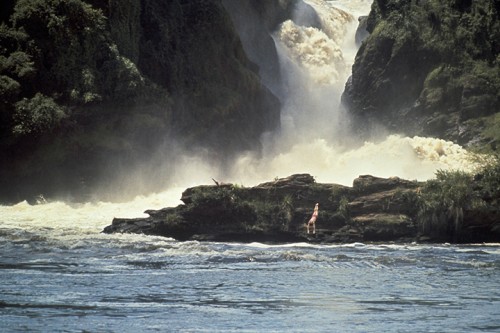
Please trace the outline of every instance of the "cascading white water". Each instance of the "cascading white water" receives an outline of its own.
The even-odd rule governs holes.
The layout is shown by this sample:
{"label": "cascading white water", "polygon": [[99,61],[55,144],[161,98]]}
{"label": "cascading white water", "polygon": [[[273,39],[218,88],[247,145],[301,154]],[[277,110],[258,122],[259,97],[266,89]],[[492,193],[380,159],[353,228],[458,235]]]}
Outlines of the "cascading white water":
{"label": "cascading white water", "polygon": [[[294,16],[300,19],[285,21],[274,36],[281,63],[281,70],[284,82],[284,92],[282,116],[283,121],[282,128],[278,141],[281,149],[298,142],[307,142],[317,138],[323,138],[329,141],[338,141],[344,133],[339,133],[346,118],[338,107],[341,93],[346,80],[350,73],[350,65],[344,57],[343,51],[348,29],[354,21],[354,16],[320,1],[304,2],[315,10],[317,17],[309,21],[319,21],[323,29],[308,25],[301,12],[305,10],[305,5],[297,7]],[[301,22],[304,26],[294,22]]]}
{"label": "cascading white water", "polygon": [[280,133],[269,135],[263,139],[263,154],[258,157],[252,154],[246,154],[237,159],[230,173],[222,174],[216,164],[199,157],[178,157],[179,164],[171,172],[177,183],[164,192],[140,197],[126,203],[99,203],[71,206],[61,202],[53,202],[33,207],[24,202],[14,206],[0,206],[0,238],[28,240],[32,237],[46,237],[65,243],[73,243],[78,239],[136,239],[139,235],[102,235],[98,233],[116,217],[140,217],[144,210],[178,205],[183,188],[200,184],[212,184],[211,178],[251,186],[261,182],[295,173],[310,173],[320,182],[332,182],[348,185],[360,174],[370,174],[383,177],[398,176],[403,178],[424,180],[432,177],[437,169],[458,169],[471,170],[476,166],[470,160],[470,154],[456,144],[433,138],[410,138],[392,135],[380,142],[367,142],[349,150],[347,144],[351,139],[346,129],[347,117],[339,106],[341,93],[350,71],[356,49],[354,35],[358,16],[369,12],[371,0],[338,0],[332,1],[304,0],[304,6],[298,6],[295,15],[295,21],[305,24],[308,19],[301,11],[307,5],[312,7],[322,28],[301,25],[291,21],[284,22],[274,36],[279,53],[285,85],[283,91],[282,127]]}
{"label": "cascading white water", "polygon": [[[282,100],[283,105],[281,133],[265,141],[264,157],[257,159],[250,155],[242,156],[235,165],[233,179],[244,184],[305,172],[313,174],[319,182],[331,182],[350,185],[353,179],[362,174],[370,174],[383,177],[397,176],[408,179],[426,180],[433,177],[437,169],[460,169],[472,172],[477,166],[473,161],[473,156],[458,145],[438,139],[417,137],[411,138],[388,134],[383,141],[359,143],[353,148],[352,143],[357,140],[348,130],[349,117],[340,105],[340,98],[353,64],[356,46],[354,37],[359,15],[368,15],[372,1],[358,0],[354,1],[342,0],[331,1],[313,0],[304,0],[296,9],[294,19],[283,23],[274,36],[280,59],[284,84]],[[311,17],[310,8],[314,9],[317,17]]]}
{"label": "cascading white water", "polygon": [[[348,184],[359,174],[427,179],[439,168],[471,169],[467,154],[460,146],[441,140],[429,138],[408,138],[392,135],[380,142],[367,142],[351,149],[346,148],[345,114],[336,107],[353,58],[353,42],[345,25],[355,25],[357,12],[366,13],[370,1],[356,0],[317,1],[307,0],[316,10],[323,25],[332,26],[324,31],[287,22],[275,36],[287,80],[288,94],[283,96],[284,112],[282,132],[265,137],[263,156],[241,155],[231,173],[223,174],[216,161],[209,161],[210,151],[189,157],[169,149],[169,161],[158,174],[176,181],[166,192],[138,197],[126,203],[97,202],[74,206],[60,201],[33,206],[25,202],[12,206],[0,206],[0,319],[3,331],[131,331],[150,332],[165,331],[222,332],[335,331],[391,332],[412,330],[427,331],[433,327],[444,327],[453,332],[488,331],[498,330],[500,297],[500,244],[465,245],[369,244],[358,243],[329,245],[298,243],[279,245],[202,242],[179,242],[169,238],[132,234],[104,234],[99,232],[116,217],[140,217],[144,210],[177,205],[182,191],[189,186],[212,183],[211,178],[250,185],[299,172],[310,172],[318,181]],[[333,4],[354,15],[354,20],[332,8]],[[327,19],[339,15],[343,24]],[[140,172],[156,171],[151,167]],[[141,175],[127,174],[131,178]]]}

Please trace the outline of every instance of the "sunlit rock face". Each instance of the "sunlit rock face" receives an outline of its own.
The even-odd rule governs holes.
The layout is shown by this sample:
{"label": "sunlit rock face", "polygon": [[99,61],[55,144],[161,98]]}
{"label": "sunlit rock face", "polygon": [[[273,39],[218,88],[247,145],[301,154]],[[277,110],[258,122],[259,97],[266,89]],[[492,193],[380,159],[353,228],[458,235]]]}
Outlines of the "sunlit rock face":
{"label": "sunlit rock face", "polygon": [[353,114],[363,120],[358,123],[359,127],[366,129],[368,121],[382,123],[391,129],[410,134],[434,136],[453,140],[462,144],[480,140],[491,140],[492,136],[482,132],[492,115],[499,112],[500,66],[497,59],[500,49],[498,42],[500,27],[498,23],[499,7],[496,1],[453,1],[449,2],[435,1],[402,1],[383,0],[374,2],[367,23],[367,29],[371,34],[361,46],[356,58],[351,79],[347,84],[343,99]]}

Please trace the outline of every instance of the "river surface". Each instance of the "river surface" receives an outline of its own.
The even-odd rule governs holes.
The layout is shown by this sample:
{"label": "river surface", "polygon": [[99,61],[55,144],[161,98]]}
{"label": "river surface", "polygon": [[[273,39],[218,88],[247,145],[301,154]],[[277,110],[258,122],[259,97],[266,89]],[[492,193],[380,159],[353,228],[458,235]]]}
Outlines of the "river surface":
{"label": "river surface", "polygon": [[[25,202],[12,206],[0,206],[0,332],[500,332],[500,244],[454,246],[443,244],[343,244],[328,246],[301,244],[278,245],[180,242],[171,239],[139,235],[105,235],[100,231],[116,217],[140,217],[143,210],[177,205],[183,188],[201,183],[196,175],[210,182],[217,173],[213,170],[202,172],[203,168],[192,159],[182,167],[191,183],[183,183],[181,188],[134,200],[124,204],[101,203],[72,206],[62,202],[52,202],[32,207]],[[379,176],[399,176],[411,179],[426,179],[437,169],[452,166],[463,160],[461,151],[439,140],[391,137],[381,144],[366,144],[354,152],[338,152],[334,138],[322,139],[344,126],[338,113],[331,114],[332,96],[339,97],[350,70],[356,47],[345,47],[344,35],[356,21],[325,5],[338,6],[356,16],[368,13],[371,0],[308,1],[327,28],[324,32],[287,24],[280,34],[280,54],[287,59],[282,71],[301,83],[292,85],[282,115],[283,138],[277,138],[278,156],[270,149],[259,163],[249,163],[249,157],[236,165],[239,171],[232,181],[243,181],[248,174],[254,183],[260,177],[267,181],[277,175],[288,176],[295,172],[309,172],[322,181],[350,183],[354,177],[367,172]],[[311,119],[315,120],[317,139],[307,137],[306,143],[297,140],[302,125],[309,131]],[[333,54],[325,64],[329,71],[298,61],[305,59],[319,59],[322,54]],[[414,174],[415,170],[426,170],[424,175]],[[286,43],[293,36],[302,38]],[[312,159],[313,164],[298,164]],[[307,47],[319,43],[324,47]]]}
{"label": "river surface", "polygon": [[283,245],[181,242],[166,238],[138,235],[106,235],[99,232],[111,220],[106,212],[118,211],[120,206],[110,204],[73,207],[60,203],[32,206],[22,203],[15,206],[0,207],[0,324],[2,332],[424,332],[500,332],[500,244],[473,245],[367,244],[311,245],[303,243]]}

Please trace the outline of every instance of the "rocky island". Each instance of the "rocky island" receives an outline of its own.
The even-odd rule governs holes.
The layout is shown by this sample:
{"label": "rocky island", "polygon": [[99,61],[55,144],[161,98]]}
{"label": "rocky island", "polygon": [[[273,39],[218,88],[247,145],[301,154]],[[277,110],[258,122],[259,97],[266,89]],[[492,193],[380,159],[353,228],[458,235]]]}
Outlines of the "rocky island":
{"label": "rocky island", "polygon": [[[324,1],[280,0],[194,0],[190,1],[172,0],[40,0],[22,1],[6,0],[1,3],[0,20],[0,202],[10,204],[32,199],[41,193],[47,198],[84,202],[92,200],[113,200],[117,194],[130,193],[130,197],[162,190],[170,184],[174,157],[182,152],[197,154],[202,149],[225,167],[232,165],[236,156],[247,151],[258,153],[262,150],[261,136],[278,132],[285,112],[287,83],[273,35],[284,25],[292,26],[290,37],[302,30],[323,34],[329,45],[342,44],[339,32],[358,18],[330,6],[323,8]],[[360,21],[357,40],[359,49],[342,95],[356,138],[369,141],[381,124],[390,133],[436,137],[486,152],[496,152],[500,143],[500,45],[499,2],[494,0],[412,1],[376,0]],[[339,108],[339,100],[328,95],[320,101],[334,112]],[[312,42],[303,57],[315,59],[314,52],[323,49]],[[132,191],[122,191],[125,180]],[[336,131],[330,127],[324,137]],[[155,176],[167,169],[162,178]],[[334,69],[331,79],[337,79]]]}
{"label": "rocky island", "polygon": [[[204,185],[186,189],[182,194],[183,204],[176,207],[145,211],[150,217],[129,219],[117,218],[104,229],[104,233],[139,233],[169,237],[179,240],[285,243],[290,242],[308,242],[321,243],[387,241],[404,242],[442,241],[467,243],[474,242],[500,242],[500,212],[495,204],[497,200],[483,186],[485,175],[473,177],[460,172],[440,172],[435,180],[424,182],[410,181],[396,177],[382,178],[366,175],[354,179],[352,187],[335,184],[316,183],[313,176],[306,174],[297,174],[248,188],[232,184]],[[316,203],[320,203],[319,216],[316,223],[316,234],[306,233],[306,224]]]}

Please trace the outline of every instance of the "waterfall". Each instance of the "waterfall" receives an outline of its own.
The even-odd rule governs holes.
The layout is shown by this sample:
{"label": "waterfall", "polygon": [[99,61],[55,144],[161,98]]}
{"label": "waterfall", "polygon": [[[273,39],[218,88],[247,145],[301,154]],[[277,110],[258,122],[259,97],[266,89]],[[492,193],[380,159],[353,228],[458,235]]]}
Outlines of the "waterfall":
{"label": "waterfall", "polygon": [[[344,56],[343,50],[347,48],[349,37],[348,31],[354,31],[356,25],[354,16],[323,1],[314,0],[303,2],[301,6],[296,7],[293,19],[284,22],[274,36],[281,64],[281,71],[283,79],[283,92],[282,129],[280,142],[306,142],[316,139],[325,139],[330,142],[337,142],[347,134],[343,131],[347,118],[340,107],[340,98],[346,80],[350,73],[350,63]],[[306,15],[311,8],[315,11],[316,16]]]}
{"label": "waterfall", "polygon": [[230,181],[246,184],[287,176],[293,173],[311,173],[319,182],[333,182],[351,186],[353,179],[362,174],[370,174],[382,177],[397,176],[408,179],[426,180],[432,178],[438,169],[459,169],[470,171],[477,167],[472,161],[472,156],[460,146],[440,139],[415,137],[410,138],[382,132],[383,140],[360,142],[349,130],[349,118],[347,112],[341,107],[340,98],[351,70],[357,48],[355,41],[355,35],[359,16],[368,14],[371,6],[371,0],[338,0],[334,1],[302,0],[296,4],[292,19],[283,22],[273,35],[280,62],[282,82],[280,97],[283,104],[281,130],[277,133],[269,134],[263,138],[264,153],[258,157],[250,153],[242,155],[235,163]]}
{"label": "waterfall", "polygon": [[20,237],[29,236],[25,231],[51,228],[43,232],[51,235],[57,228],[63,238],[82,233],[97,233],[115,217],[137,217],[146,209],[158,209],[179,204],[180,193],[187,187],[202,184],[212,184],[212,179],[250,186],[279,177],[285,177],[295,173],[310,173],[319,182],[328,182],[351,185],[354,178],[366,174],[382,177],[398,176],[402,178],[424,180],[432,178],[437,170],[457,169],[472,171],[476,166],[471,160],[474,156],[458,145],[440,139],[415,137],[411,138],[392,134],[385,135],[383,140],[358,142],[348,130],[349,120],[347,113],[340,107],[340,97],[354,60],[356,49],[354,37],[359,15],[368,15],[371,0],[338,0],[332,1],[304,0],[296,7],[292,20],[285,21],[272,36],[278,52],[281,70],[281,87],[276,90],[283,104],[281,131],[264,135],[262,139],[263,152],[259,154],[245,153],[235,160],[230,170],[222,171],[217,159],[207,157],[211,154],[191,156],[177,154],[173,162],[165,164],[165,169],[174,180],[165,192],[142,196],[123,204],[101,203],[72,206],[59,202],[52,202],[37,206],[31,206],[24,202],[12,207],[0,206],[0,212],[10,224],[8,228],[19,229]]}

